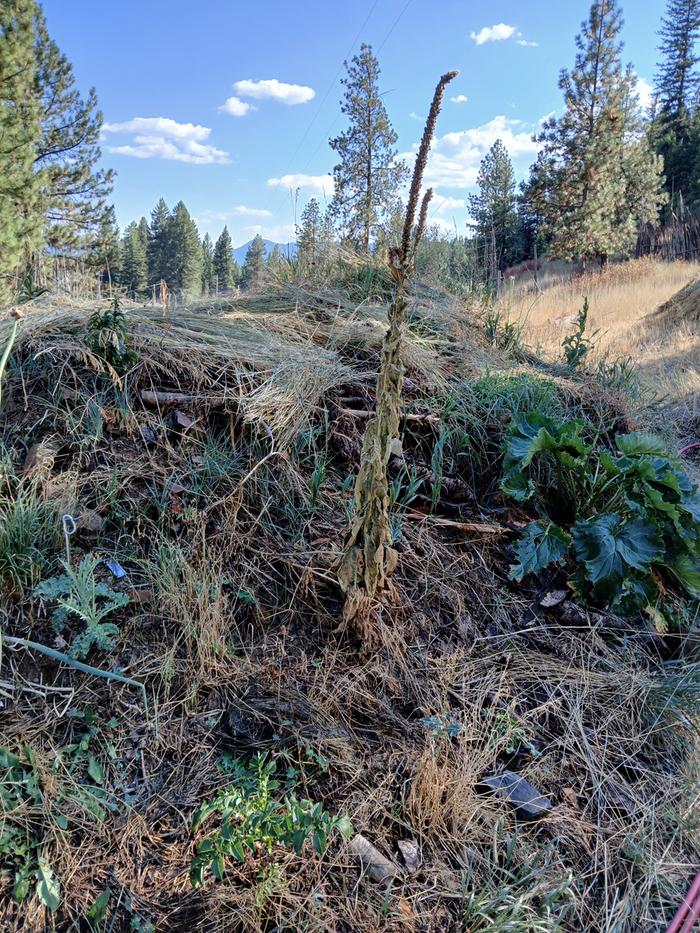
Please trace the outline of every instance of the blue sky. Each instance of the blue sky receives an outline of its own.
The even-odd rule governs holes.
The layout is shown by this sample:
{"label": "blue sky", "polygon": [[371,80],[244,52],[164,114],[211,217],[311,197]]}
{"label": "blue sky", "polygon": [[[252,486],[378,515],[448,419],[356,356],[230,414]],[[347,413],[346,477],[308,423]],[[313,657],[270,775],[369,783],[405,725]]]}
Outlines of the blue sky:
{"label": "blue sky", "polygon": [[[420,139],[422,123],[437,78],[446,70],[459,68],[440,119],[427,179],[436,189],[432,220],[463,233],[467,215],[464,200],[473,186],[481,157],[498,136],[505,142],[521,178],[535,155],[530,136],[543,116],[562,107],[557,84],[559,69],[573,65],[575,35],[589,8],[586,0],[490,0],[357,0],[353,3],[320,0],[245,2],[226,0],[124,0],[118,3],[89,0],[43,0],[50,33],[73,63],[80,89],[95,85],[106,122],[102,160],[118,172],[113,198],[120,226],[149,213],[160,195],[171,206],[184,199],[201,231],[216,237],[226,222],[237,246],[257,233],[280,242],[293,238],[294,223],[309,196],[325,201],[333,195],[327,176],[335,161],[326,141],[345,126],[340,111],[342,64],[364,41],[372,44],[380,61],[385,104],[399,137],[398,150],[409,154]],[[629,0],[623,3],[625,54],[644,83],[653,81],[658,28],[665,0]]]}

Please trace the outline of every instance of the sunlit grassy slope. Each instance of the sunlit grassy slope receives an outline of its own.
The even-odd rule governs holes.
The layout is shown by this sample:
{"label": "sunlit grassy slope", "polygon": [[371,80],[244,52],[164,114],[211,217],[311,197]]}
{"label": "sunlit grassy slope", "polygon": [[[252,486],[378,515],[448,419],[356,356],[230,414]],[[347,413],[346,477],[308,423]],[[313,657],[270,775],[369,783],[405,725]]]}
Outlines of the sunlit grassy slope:
{"label": "sunlit grassy slope", "polygon": [[686,415],[697,415],[700,395],[700,334],[697,322],[679,323],[675,320],[672,326],[650,326],[649,315],[700,274],[700,263],[663,263],[645,259],[611,267],[603,273],[595,271],[574,279],[568,276],[543,287],[538,291],[533,283],[519,285],[503,299],[503,313],[523,325],[525,341],[549,358],[562,358],[562,339],[575,329],[576,316],[586,296],[589,303],[589,332],[596,331],[594,357],[611,359],[629,356],[643,380],[655,388],[659,394],[682,404]]}

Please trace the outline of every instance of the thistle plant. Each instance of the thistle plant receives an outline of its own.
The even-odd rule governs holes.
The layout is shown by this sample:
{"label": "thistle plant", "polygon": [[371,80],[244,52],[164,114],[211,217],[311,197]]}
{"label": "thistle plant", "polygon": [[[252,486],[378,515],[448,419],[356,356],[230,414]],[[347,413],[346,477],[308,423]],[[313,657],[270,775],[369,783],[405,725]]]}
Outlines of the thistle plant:
{"label": "thistle plant", "polygon": [[431,142],[447,84],[459,73],[454,70],[442,76],[437,84],[415,163],[400,244],[389,251],[388,262],[394,285],[394,295],[388,311],[388,328],[384,340],[376,392],[375,413],[366,428],[354,494],[355,510],[338,569],[338,579],[345,596],[344,625],[366,618],[376,595],[389,586],[389,579],[397,564],[397,554],[392,544],[389,508],[390,501],[387,468],[391,454],[400,452],[399,430],[402,407],[403,366],[401,354],[407,300],[406,287],[425,228],[432,189],[427,190],[420,202],[420,193]]}

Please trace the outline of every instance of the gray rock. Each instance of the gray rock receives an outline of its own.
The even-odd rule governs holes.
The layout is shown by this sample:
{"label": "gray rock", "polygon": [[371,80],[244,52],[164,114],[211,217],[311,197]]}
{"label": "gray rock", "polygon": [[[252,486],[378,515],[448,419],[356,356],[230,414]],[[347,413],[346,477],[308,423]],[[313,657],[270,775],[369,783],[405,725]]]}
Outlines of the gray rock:
{"label": "gray rock", "polygon": [[494,775],[483,778],[480,783],[490,789],[496,796],[509,802],[515,809],[517,814],[524,818],[533,819],[541,817],[552,809],[552,805],[549,799],[543,795],[532,785],[528,781],[511,771],[505,771],[498,775]]}

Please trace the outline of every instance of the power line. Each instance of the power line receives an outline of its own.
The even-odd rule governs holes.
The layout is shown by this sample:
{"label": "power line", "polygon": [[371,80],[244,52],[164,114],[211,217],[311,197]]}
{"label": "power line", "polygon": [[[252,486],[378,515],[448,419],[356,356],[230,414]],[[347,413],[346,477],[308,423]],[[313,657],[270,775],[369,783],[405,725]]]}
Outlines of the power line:
{"label": "power line", "polygon": [[[303,174],[323,144],[330,136],[335,126],[341,118],[342,113],[337,113],[332,122],[319,142],[308,158],[301,172]],[[377,49],[377,53],[384,47],[391,35],[413,1],[414,0],[407,0]],[[353,48],[357,41],[357,36],[353,44]],[[335,76],[340,73],[341,67]]]}

